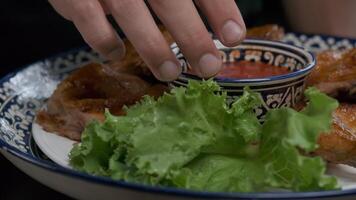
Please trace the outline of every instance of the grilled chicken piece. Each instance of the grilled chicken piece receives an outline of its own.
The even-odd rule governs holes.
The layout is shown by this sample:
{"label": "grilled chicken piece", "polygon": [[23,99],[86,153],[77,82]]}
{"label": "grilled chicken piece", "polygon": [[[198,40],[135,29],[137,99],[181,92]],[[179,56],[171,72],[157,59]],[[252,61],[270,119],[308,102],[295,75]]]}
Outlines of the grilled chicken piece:
{"label": "grilled chicken piece", "polygon": [[267,25],[256,27],[251,28],[247,30],[247,32],[246,37],[249,38],[259,39],[274,40],[282,40],[285,34],[284,30],[283,28],[278,26],[279,25],[272,24],[268,24],[270,25]]}
{"label": "grilled chicken piece", "polygon": [[[333,122],[330,133],[320,135],[318,140],[319,148],[312,155],[317,155],[334,164],[347,164],[356,167],[356,86],[356,49],[352,49],[345,52],[333,51],[326,51],[318,54],[317,59],[317,65],[307,80],[307,85],[316,87],[323,92],[338,99],[342,104],[333,112]],[[295,109],[299,110],[304,106],[301,104]]]}
{"label": "grilled chicken piece", "polygon": [[343,52],[328,51],[320,53],[317,57],[317,65],[309,77],[307,81],[307,86],[314,86],[331,96],[335,97],[340,100],[346,100],[352,102],[356,102],[356,48]]}
{"label": "grilled chicken piece", "polygon": [[108,66],[97,64],[89,64],[79,69],[70,75],[63,81],[61,82],[48,101],[46,110],[40,111],[37,116],[37,121],[47,132],[53,132],[71,139],[79,141],[82,131],[87,123],[95,119],[100,121],[104,119],[104,111],[107,107],[114,115],[120,115],[124,114],[123,107],[125,105],[129,106],[141,99],[143,95],[161,96],[167,88],[165,85],[158,83],[149,83],[138,76],[134,74],[119,72],[114,70]]}
{"label": "grilled chicken piece", "polygon": [[345,164],[350,165],[356,167],[356,104],[341,104],[337,110],[333,114],[333,120],[332,129],[329,134],[321,134],[318,141],[319,147],[315,153],[315,154],[320,156],[326,160],[332,163],[341,164]]}
{"label": "grilled chicken piece", "polygon": [[[79,141],[83,130],[87,123],[95,119],[100,121],[104,120],[104,111],[107,107],[112,114],[119,115],[125,114],[122,109],[124,105],[128,106],[134,104],[145,95],[159,97],[168,89],[167,86],[157,81],[131,44],[128,40],[124,40],[126,51],[125,58],[120,61],[107,61],[105,65],[97,64],[90,64],[83,67],[74,72],[61,82],[48,101],[46,110],[40,111],[37,115],[37,121],[46,131],[51,132]],[[164,36],[169,43],[174,42],[167,31],[160,27]]]}

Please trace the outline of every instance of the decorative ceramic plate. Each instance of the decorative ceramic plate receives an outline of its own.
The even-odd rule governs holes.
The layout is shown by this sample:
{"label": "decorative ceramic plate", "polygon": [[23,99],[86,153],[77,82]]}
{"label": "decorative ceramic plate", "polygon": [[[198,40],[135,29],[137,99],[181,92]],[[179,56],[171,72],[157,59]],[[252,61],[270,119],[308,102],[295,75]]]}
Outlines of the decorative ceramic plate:
{"label": "decorative ceramic plate", "polygon": [[[74,142],[68,139],[43,131],[41,127],[33,122],[37,111],[43,107],[47,99],[52,93],[60,81],[73,70],[89,62],[101,61],[100,57],[89,49],[76,50],[37,62],[26,67],[1,79],[0,84],[0,151],[16,166],[35,179],[52,188],[73,197],[81,199],[115,199],[119,198],[140,199],[212,199],[221,198],[225,199],[244,198],[319,198],[326,197],[331,198],[340,197],[353,199],[350,195],[356,195],[356,168],[340,165],[329,166],[328,173],[337,176],[343,189],[337,191],[293,192],[249,193],[222,193],[200,192],[161,187],[154,187],[120,181],[115,181],[108,178],[98,177],[85,174],[70,169],[68,162],[68,154]],[[312,52],[317,52],[328,49],[337,50],[342,50],[356,47],[356,40],[315,35],[309,35],[288,33],[285,37],[284,41],[307,49]]]}

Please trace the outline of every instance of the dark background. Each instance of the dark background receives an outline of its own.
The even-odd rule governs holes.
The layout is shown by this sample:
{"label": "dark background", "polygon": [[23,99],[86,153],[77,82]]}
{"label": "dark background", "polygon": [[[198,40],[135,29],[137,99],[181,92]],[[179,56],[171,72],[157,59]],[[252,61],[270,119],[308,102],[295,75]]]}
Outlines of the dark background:
{"label": "dark background", "polygon": [[[2,0],[0,8],[0,78],[8,73],[15,70],[20,67],[35,61],[67,50],[85,45],[81,37],[70,22],[65,20],[58,15],[45,0]],[[0,200],[37,199],[65,200],[69,198],[50,189],[33,180],[17,169],[0,154]],[[281,25],[288,29],[288,24],[285,23],[283,11],[279,0],[271,0],[267,1],[259,0],[239,0],[238,4],[244,17],[248,27],[261,25],[268,23],[276,23]]]}

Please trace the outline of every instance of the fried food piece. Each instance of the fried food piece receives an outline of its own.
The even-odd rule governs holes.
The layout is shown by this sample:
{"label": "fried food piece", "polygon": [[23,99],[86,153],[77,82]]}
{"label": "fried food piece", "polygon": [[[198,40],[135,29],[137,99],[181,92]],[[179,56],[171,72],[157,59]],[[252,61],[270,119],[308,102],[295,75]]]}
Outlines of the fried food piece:
{"label": "fried food piece", "polygon": [[[124,40],[126,51],[125,58],[120,61],[108,61],[103,65],[93,63],[82,67],[68,76],[66,79],[61,82],[48,101],[46,110],[40,111],[37,115],[37,121],[47,132],[53,132],[71,139],[79,141],[82,132],[87,123],[95,119],[100,121],[104,121],[104,111],[107,107],[112,114],[119,115],[123,115],[124,111],[122,109],[124,105],[128,106],[134,104],[145,95],[157,97],[161,96],[168,89],[167,86],[156,80],[150,71],[148,67],[140,57],[132,45],[128,40]],[[162,27],[160,28],[168,43],[172,43],[173,41],[169,33]]]}
{"label": "fried food piece", "polygon": [[346,99],[352,102],[356,102],[356,48],[344,52],[326,51],[318,54],[317,59],[317,65],[307,80],[307,85],[316,87],[323,92],[324,92],[331,96],[335,97],[339,99]]}
{"label": "fried food piece", "polygon": [[114,70],[109,66],[92,63],[85,66],[70,74],[65,80],[61,82],[48,101],[46,110],[40,111],[37,116],[37,121],[47,132],[53,132],[71,139],[79,141],[82,132],[87,123],[95,119],[101,121],[104,119],[104,111],[107,107],[112,114],[119,115],[124,114],[123,107],[125,105],[129,106],[135,103],[145,95],[160,96],[168,88],[164,85],[159,83],[150,83],[144,80],[135,74],[119,72]]}
{"label": "fried food piece", "polygon": [[312,154],[320,156],[331,163],[340,164],[348,164],[356,167],[356,104],[354,104],[356,99],[356,49],[352,49],[345,52],[335,51],[325,51],[317,55],[317,65],[307,80],[307,85],[316,87],[323,92],[338,99],[340,101],[344,102],[333,112],[333,122],[330,133],[326,134],[321,134],[318,140],[319,148]]}
{"label": "fried food piece", "polygon": [[337,110],[333,114],[333,120],[332,129],[329,134],[321,134],[318,141],[319,147],[314,154],[320,156],[326,160],[332,163],[339,164],[345,164],[350,165],[356,167],[356,104],[341,104]]}
{"label": "fried food piece", "polygon": [[285,34],[284,29],[281,27],[277,25],[273,24],[270,24],[262,26],[256,27],[255,27],[248,29],[247,32],[246,37],[249,38],[259,39],[274,40],[282,40]]}

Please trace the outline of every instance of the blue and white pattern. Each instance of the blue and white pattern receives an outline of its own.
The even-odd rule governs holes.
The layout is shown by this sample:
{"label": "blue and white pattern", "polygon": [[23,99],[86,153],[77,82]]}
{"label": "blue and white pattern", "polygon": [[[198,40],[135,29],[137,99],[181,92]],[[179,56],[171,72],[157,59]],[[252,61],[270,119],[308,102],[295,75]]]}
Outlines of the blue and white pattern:
{"label": "blue and white pattern", "polygon": [[6,77],[4,81],[0,83],[0,140],[10,146],[14,147],[20,151],[34,156],[38,149],[32,149],[30,145],[32,141],[31,132],[32,123],[35,117],[36,112],[41,108],[48,97],[52,94],[60,80],[64,78],[69,73],[78,67],[90,62],[100,62],[102,59],[95,53],[87,48],[79,51],[74,52],[57,57],[50,58],[40,62],[35,63],[20,71],[13,76]]}
{"label": "blue and white pattern", "polygon": [[[31,131],[32,124],[36,113],[44,104],[46,100],[52,93],[61,79],[76,68],[86,63],[95,61],[100,63],[101,59],[96,53],[88,49],[82,49],[67,53],[35,63],[26,67],[15,73],[2,78],[0,82],[0,148],[35,164],[50,169],[54,169],[69,176],[79,176],[101,183],[106,181],[102,178],[88,177],[77,172],[62,168],[53,163],[51,164],[44,160],[45,156],[41,155],[32,140]],[[347,49],[352,47],[356,47],[356,40],[328,37],[293,34],[291,33],[286,35],[284,41],[293,44],[304,47],[313,52],[329,49]],[[196,192],[185,192],[168,189],[153,189],[148,187],[131,185],[131,189],[160,192],[162,191],[166,193],[179,194],[203,197],[211,197],[209,194]],[[291,95],[301,94],[301,89],[297,88],[283,95],[277,94],[270,94],[265,102],[275,107],[282,99],[292,99]],[[269,59],[270,54],[264,54],[264,59]],[[217,197],[223,198],[225,194],[219,194]],[[291,65],[298,67],[292,60]],[[230,193],[224,197],[232,197]],[[243,197],[253,197],[242,194]],[[119,185],[124,183],[116,183]]]}
{"label": "blue and white pattern", "polygon": [[303,47],[307,49],[312,52],[318,52],[326,50],[346,50],[351,48],[356,47],[356,40],[343,38],[334,37],[330,37],[318,35],[312,35],[300,34],[288,33],[290,34],[286,34],[285,39],[284,37],[283,42],[289,43],[298,46]]}

